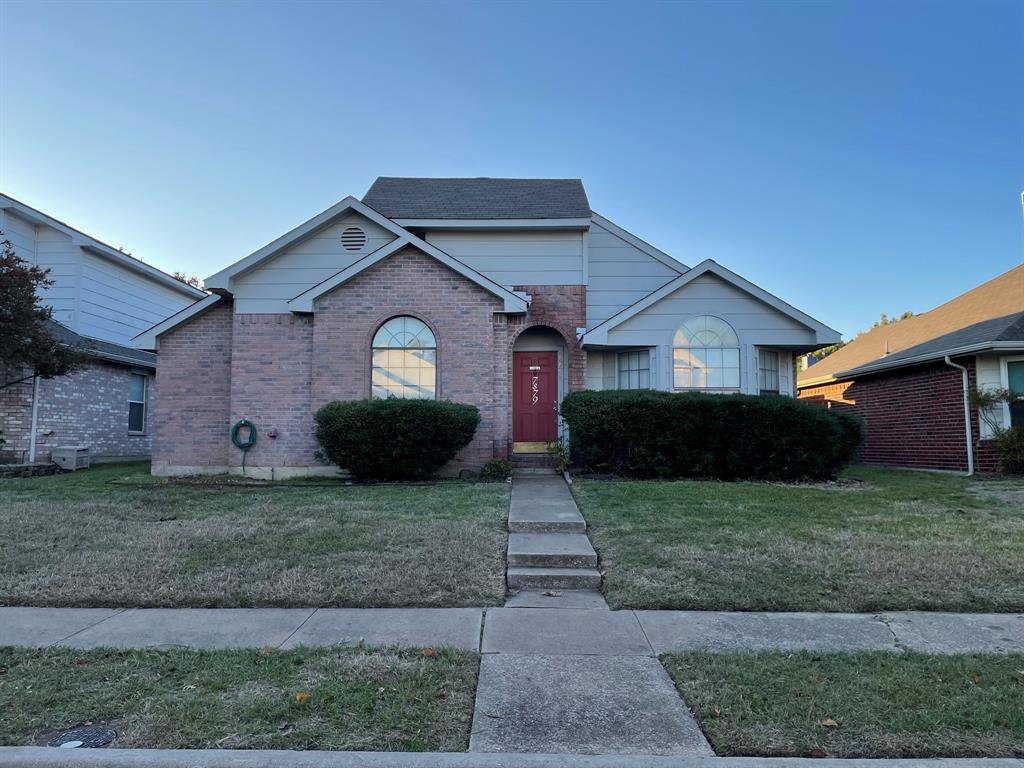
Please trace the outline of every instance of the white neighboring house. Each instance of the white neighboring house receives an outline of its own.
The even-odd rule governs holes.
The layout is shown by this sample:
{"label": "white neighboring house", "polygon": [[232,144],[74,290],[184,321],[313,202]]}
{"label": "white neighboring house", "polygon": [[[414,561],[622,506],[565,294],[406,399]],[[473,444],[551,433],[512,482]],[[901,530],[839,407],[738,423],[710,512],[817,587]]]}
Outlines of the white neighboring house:
{"label": "white neighboring house", "polygon": [[50,269],[49,276],[55,283],[41,294],[42,303],[52,307],[58,338],[84,348],[90,359],[84,367],[70,375],[47,380],[28,378],[32,371],[0,371],[0,385],[19,381],[0,390],[0,457],[13,462],[45,460],[54,446],[89,445],[93,460],[149,457],[152,447],[152,407],[156,355],[131,347],[132,337],[204,297],[206,293],[6,195],[0,193],[0,239],[10,240],[16,255],[31,264]]}

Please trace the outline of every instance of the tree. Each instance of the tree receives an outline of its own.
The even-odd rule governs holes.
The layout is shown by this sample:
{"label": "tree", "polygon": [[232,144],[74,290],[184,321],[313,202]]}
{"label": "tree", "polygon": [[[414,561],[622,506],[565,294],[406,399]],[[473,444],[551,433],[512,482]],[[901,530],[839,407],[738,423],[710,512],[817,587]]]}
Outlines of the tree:
{"label": "tree", "polygon": [[79,367],[84,362],[80,352],[59,341],[50,328],[52,309],[40,304],[38,291],[54,284],[48,277],[49,270],[32,265],[17,256],[10,241],[0,241],[0,370],[9,375],[30,370],[31,374],[0,383],[0,389],[35,377],[50,378],[67,374]]}
{"label": "tree", "polygon": [[[872,324],[871,329],[883,326],[891,325],[914,316],[912,311],[906,310],[899,316],[890,318],[885,312],[881,313],[879,320]],[[845,347],[850,342],[840,341],[835,344],[824,347],[811,353],[817,362]],[[854,337],[855,339],[867,331],[860,331]]]}
{"label": "tree", "polygon": [[201,279],[196,276],[187,276],[184,272],[175,271],[172,276],[176,279],[189,285],[196,288],[202,289],[203,285]]}

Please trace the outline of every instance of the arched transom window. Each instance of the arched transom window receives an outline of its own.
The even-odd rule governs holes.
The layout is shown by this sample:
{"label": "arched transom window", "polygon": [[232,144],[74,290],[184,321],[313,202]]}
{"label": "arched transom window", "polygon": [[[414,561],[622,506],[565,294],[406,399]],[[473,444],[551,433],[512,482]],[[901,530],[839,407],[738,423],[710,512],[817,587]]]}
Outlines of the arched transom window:
{"label": "arched transom window", "polygon": [[391,318],[381,326],[374,336],[372,344],[372,370],[371,374],[372,398],[398,397],[403,398],[436,399],[436,340],[428,326],[416,318],[405,316]]}
{"label": "arched transom window", "polygon": [[730,325],[719,318],[707,315],[690,318],[677,331],[673,340],[673,389],[738,391],[740,386],[740,354],[738,337]]}

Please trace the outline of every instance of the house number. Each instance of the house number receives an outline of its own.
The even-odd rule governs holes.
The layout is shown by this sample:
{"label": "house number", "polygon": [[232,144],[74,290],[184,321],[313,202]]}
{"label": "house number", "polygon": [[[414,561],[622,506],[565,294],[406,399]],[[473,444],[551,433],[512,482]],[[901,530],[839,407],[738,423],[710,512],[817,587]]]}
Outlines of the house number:
{"label": "house number", "polygon": [[531,386],[532,392],[532,404],[535,405],[538,403],[539,398],[539,394],[538,375],[534,374],[532,377],[532,382]]}

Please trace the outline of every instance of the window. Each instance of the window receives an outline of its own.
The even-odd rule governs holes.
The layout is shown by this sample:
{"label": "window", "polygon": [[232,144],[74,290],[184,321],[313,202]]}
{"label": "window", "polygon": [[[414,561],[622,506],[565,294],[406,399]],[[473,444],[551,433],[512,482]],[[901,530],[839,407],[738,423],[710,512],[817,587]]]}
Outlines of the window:
{"label": "window", "polygon": [[146,399],[147,391],[147,376],[138,374],[131,374],[128,404],[128,432],[143,433],[145,429]]}
{"label": "window", "polygon": [[759,349],[758,352],[759,382],[759,389],[761,394],[778,394],[780,391],[779,376],[779,352],[772,350]]}
{"label": "window", "polygon": [[738,391],[740,384],[739,340],[735,332],[728,323],[714,316],[698,316],[686,321],[675,334],[673,342],[673,389]]}
{"label": "window", "polygon": [[394,397],[416,399],[436,399],[436,343],[434,335],[424,322],[412,317],[395,317],[384,323],[373,337],[372,353],[371,392],[374,398]]}
{"label": "window", "polygon": [[1024,383],[1024,360],[1015,360],[1006,363],[1008,389],[1010,393],[1018,398],[1009,405],[1010,426],[1024,426],[1024,398]]}
{"label": "window", "polygon": [[622,352],[618,353],[618,389],[650,389],[650,357],[648,349],[638,351]]}

